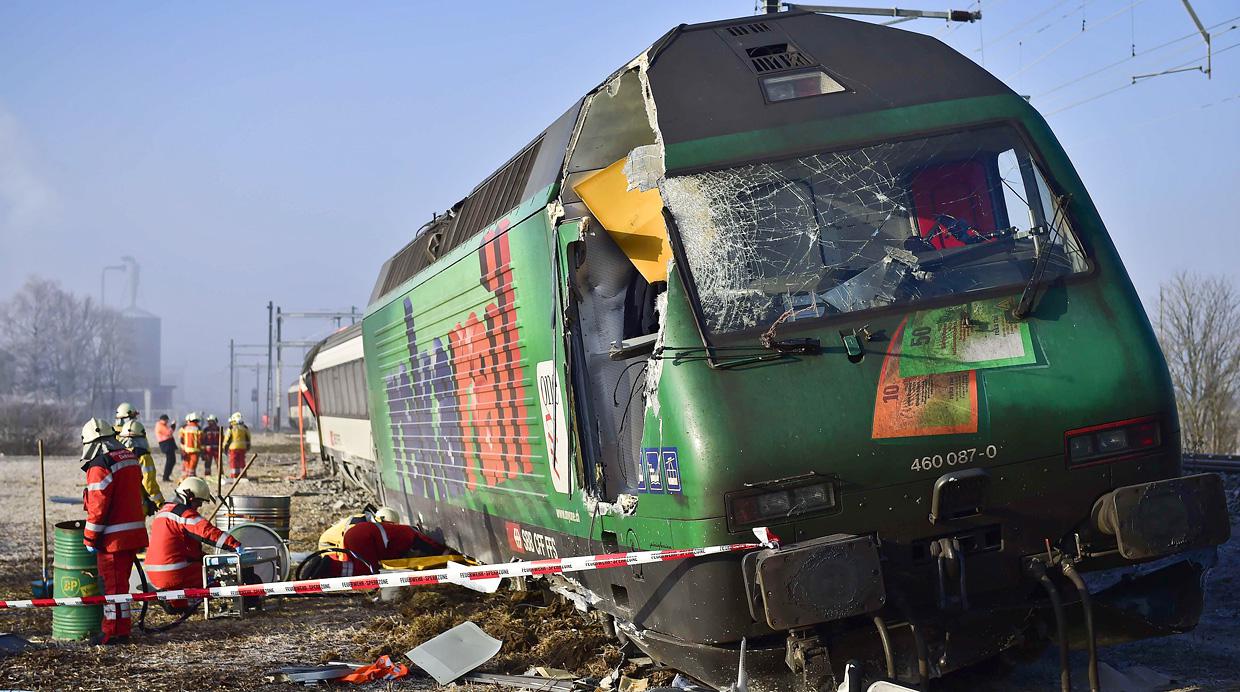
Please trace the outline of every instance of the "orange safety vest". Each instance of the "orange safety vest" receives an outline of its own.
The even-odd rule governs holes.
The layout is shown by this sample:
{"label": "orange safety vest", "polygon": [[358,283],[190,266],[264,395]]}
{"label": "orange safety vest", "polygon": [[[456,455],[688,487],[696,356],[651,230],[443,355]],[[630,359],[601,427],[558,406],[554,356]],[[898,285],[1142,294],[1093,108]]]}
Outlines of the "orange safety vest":
{"label": "orange safety vest", "polygon": [[189,453],[195,453],[199,452],[201,443],[201,429],[191,422],[181,429],[180,434],[181,445],[184,452]]}
{"label": "orange safety vest", "polygon": [[156,432],[157,442],[164,442],[173,439],[173,433],[172,429],[168,423],[162,419],[157,422]]}

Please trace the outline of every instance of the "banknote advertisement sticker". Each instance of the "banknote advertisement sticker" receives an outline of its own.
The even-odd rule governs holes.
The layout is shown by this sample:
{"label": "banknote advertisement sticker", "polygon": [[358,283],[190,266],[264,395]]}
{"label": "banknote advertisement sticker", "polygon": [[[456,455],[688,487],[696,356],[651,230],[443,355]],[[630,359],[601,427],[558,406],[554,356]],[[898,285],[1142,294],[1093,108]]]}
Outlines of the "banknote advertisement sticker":
{"label": "banknote advertisement sticker", "polygon": [[900,340],[899,375],[905,378],[1036,363],[1029,324],[1010,317],[1009,298],[1001,301],[985,301],[916,313],[909,317]]}
{"label": "banknote advertisement sticker", "polygon": [[971,433],[978,430],[978,395],[976,370],[903,376],[900,365],[903,358],[899,351],[907,327],[914,323],[911,319],[898,329],[893,341],[894,349],[884,360],[877,388],[872,433],[874,439],[896,438],[916,436]]}

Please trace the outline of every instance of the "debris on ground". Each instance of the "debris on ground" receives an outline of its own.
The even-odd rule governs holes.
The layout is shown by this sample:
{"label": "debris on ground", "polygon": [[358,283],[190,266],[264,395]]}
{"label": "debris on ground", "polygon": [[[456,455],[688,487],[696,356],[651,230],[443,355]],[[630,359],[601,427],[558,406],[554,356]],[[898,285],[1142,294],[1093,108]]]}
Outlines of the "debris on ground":
{"label": "debris on ground", "polygon": [[1156,692],[1168,689],[1173,682],[1171,678],[1145,666],[1132,666],[1121,671],[1104,662],[1099,665],[1099,678],[1103,689],[1116,692]]}
{"label": "debris on ground", "polygon": [[573,680],[559,680],[527,675],[505,675],[490,673],[472,673],[464,677],[465,681],[483,685],[504,687],[520,689],[556,692],[580,692],[593,689],[592,687]]}
{"label": "debris on ground", "polygon": [[330,664],[319,666],[286,666],[273,670],[268,676],[269,682],[287,682],[311,685],[321,681],[338,679],[347,675],[359,666],[347,664]]}
{"label": "debris on ground", "polygon": [[407,652],[405,656],[416,665],[428,673],[441,685],[449,683],[474,670],[496,655],[502,646],[502,642],[486,634],[474,622],[466,621],[436,636]]}
{"label": "debris on ground", "polygon": [[30,646],[30,642],[26,639],[20,636],[10,633],[0,634],[0,659],[19,653]]}

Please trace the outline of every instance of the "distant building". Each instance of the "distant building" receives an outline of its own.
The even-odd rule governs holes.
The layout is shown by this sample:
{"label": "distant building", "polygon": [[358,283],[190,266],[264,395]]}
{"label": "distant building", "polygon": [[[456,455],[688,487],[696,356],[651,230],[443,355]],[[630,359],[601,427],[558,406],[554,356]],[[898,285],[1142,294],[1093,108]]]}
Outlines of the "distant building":
{"label": "distant building", "polygon": [[122,257],[123,267],[128,273],[129,302],[120,312],[133,339],[132,359],[117,391],[118,402],[127,401],[139,409],[146,420],[152,420],[162,413],[172,413],[174,386],[163,384],[161,377],[162,331],[160,317],[138,307],[136,303],[139,280],[139,267],[133,257]]}

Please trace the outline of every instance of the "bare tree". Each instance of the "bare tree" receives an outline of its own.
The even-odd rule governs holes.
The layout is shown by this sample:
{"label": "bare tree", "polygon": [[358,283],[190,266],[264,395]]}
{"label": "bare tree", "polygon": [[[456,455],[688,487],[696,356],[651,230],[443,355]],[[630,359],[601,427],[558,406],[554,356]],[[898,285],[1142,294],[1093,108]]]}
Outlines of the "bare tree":
{"label": "bare tree", "polygon": [[1202,277],[1182,272],[1160,287],[1160,296],[1157,329],[1175,388],[1185,451],[1205,453],[1234,453],[1240,440],[1240,292],[1230,280],[1220,277]]}
{"label": "bare tree", "polygon": [[0,398],[0,445],[25,451],[35,435],[51,439],[63,428],[70,431],[87,413],[101,414],[114,405],[132,367],[133,343],[124,319],[118,312],[66,291],[53,281],[32,277],[11,299],[0,305]]}

